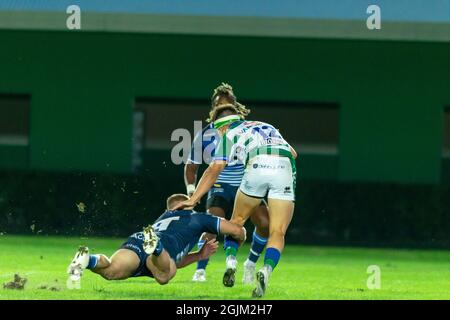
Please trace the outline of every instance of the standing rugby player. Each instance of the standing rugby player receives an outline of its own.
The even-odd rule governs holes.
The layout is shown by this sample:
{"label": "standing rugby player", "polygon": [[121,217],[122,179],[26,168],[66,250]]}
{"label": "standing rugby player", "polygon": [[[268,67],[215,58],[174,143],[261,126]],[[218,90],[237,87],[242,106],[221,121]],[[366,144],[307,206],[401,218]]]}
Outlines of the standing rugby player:
{"label": "standing rugby player", "polygon": [[[207,121],[210,122],[195,139],[184,172],[184,177],[188,195],[190,196],[194,193],[198,170],[200,165],[204,162],[209,164],[214,153],[215,147],[220,139],[220,136],[213,124],[216,119],[217,115],[215,108],[220,105],[231,104],[235,106],[240,119],[244,119],[250,111],[244,106],[238,102],[231,86],[227,84],[223,83],[214,90],[211,100],[212,108]],[[241,163],[233,163],[226,166],[219,175],[209,191],[206,204],[207,211],[212,214],[219,217],[230,217],[232,213],[237,191],[244,175],[244,165]],[[261,205],[257,206],[252,213],[250,218],[255,227],[252,237],[252,243],[248,257],[244,264],[244,271],[242,280],[244,284],[250,284],[254,282],[255,274],[255,265],[266,245],[269,230],[268,213],[266,205],[263,201]],[[196,270],[193,277],[193,281],[206,281],[206,268],[208,263],[208,259],[198,261]],[[209,234],[205,234],[200,240],[198,244],[199,249],[203,246],[205,237],[211,239],[216,236]]]}
{"label": "standing rugby player", "polygon": [[[190,199],[176,206],[178,208],[188,207],[196,205],[215,182],[217,178],[226,166],[238,163],[245,165],[245,172],[237,194],[232,217],[230,221],[242,226],[249,217],[253,210],[259,206],[264,196],[268,196],[269,218],[269,236],[264,261],[264,265],[256,274],[256,287],[253,291],[253,297],[262,297],[265,293],[269,278],[278,263],[285,244],[285,234],[292,218],[294,209],[296,174],[295,159],[297,155],[295,151],[284,139],[278,130],[269,124],[257,121],[243,121],[234,105],[230,104],[216,107],[217,116],[213,126],[220,132],[222,137],[211,163],[204,173]],[[226,269],[223,280],[224,286],[234,286],[237,261],[236,256],[239,245],[236,241],[229,237],[225,237],[226,263]]]}

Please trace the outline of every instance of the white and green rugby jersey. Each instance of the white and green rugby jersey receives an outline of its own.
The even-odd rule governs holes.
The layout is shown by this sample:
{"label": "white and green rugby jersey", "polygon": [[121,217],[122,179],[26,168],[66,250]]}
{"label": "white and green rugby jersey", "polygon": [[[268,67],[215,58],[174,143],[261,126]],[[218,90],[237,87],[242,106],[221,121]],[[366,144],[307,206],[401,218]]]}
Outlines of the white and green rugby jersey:
{"label": "white and green rugby jersey", "polygon": [[232,123],[220,141],[215,153],[213,160],[224,160],[230,165],[242,164],[245,165],[250,158],[259,154],[276,154],[291,157],[290,146],[284,139],[278,130],[273,126],[267,123],[256,121],[237,121]]}

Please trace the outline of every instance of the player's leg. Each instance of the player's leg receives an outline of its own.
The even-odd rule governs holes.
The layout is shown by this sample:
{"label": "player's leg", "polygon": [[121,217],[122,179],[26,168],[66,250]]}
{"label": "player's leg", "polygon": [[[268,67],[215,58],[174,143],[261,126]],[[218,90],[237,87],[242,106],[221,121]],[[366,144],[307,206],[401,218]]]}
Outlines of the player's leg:
{"label": "player's leg", "polygon": [[162,285],[167,284],[175,275],[177,269],[175,263],[166,250],[165,251],[162,243],[151,225],[145,227],[143,231],[144,237],[143,248],[145,252],[149,255],[146,259],[146,266],[150,271],[157,282]]}
{"label": "player's leg", "polygon": [[105,256],[101,255],[96,266],[90,267],[91,271],[100,275],[107,280],[123,280],[128,278],[132,276],[139,266],[140,262],[139,256],[134,252],[130,250],[126,249],[118,249],[113,255],[110,260]]}
{"label": "player's leg", "polygon": [[269,239],[267,243],[267,247],[264,259],[264,267],[258,271],[256,275],[257,279],[257,286],[253,293],[254,297],[260,297],[264,294],[270,276],[278,263],[285,244],[284,238],[288,227],[292,219],[294,208],[294,202],[286,200],[272,199],[269,198],[269,217],[270,221],[269,232]]}
{"label": "player's leg", "polygon": [[[202,282],[206,281],[206,268],[208,264],[209,260],[209,259],[198,260],[196,270],[193,276],[192,280],[196,282]],[[204,233],[200,239],[199,238],[198,246],[198,250],[201,250],[206,241],[206,239],[210,240],[216,238],[216,235],[208,233]],[[218,207],[211,207],[207,209],[208,212],[215,216],[221,217],[225,217],[225,212],[222,208]]]}
{"label": "player's leg", "polygon": [[168,283],[176,274],[177,269],[174,261],[170,257],[166,250],[161,250],[163,251],[157,253],[156,251],[151,255],[147,257],[146,264],[147,268],[151,271],[155,279],[160,285],[164,285]]}
{"label": "player's leg", "polygon": [[[206,205],[207,211],[211,214],[220,217],[224,219],[227,208],[231,205],[228,204],[226,199],[216,193],[223,193],[223,188],[213,187],[209,193]],[[194,281],[198,282],[202,282],[206,281],[206,269],[209,259],[204,259],[197,262],[197,267],[192,279]],[[205,232],[199,240],[198,245],[198,249],[200,250],[204,244],[206,239],[211,240],[216,238],[217,235],[206,233]]]}
{"label": "player's leg", "polygon": [[269,232],[269,220],[268,209],[264,200],[262,204],[255,209],[250,218],[255,227],[254,231],[252,235],[252,241],[248,257],[244,264],[244,271],[242,281],[245,284],[253,284],[255,279],[256,263],[261,255],[267,243]]}
{"label": "player's leg", "polygon": [[[129,277],[134,270],[136,270],[139,263],[139,259],[135,253],[129,250],[121,249],[114,254],[111,259],[102,254],[90,255],[88,247],[83,246],[78,249],[71,263],[68,268],[68,272],[70,276],[71,281],[79,281],[85,269],[89,269],[95,273],[102,275],[106,279],[110,280],[119,279],[123,279]],[[136,258],[137,260],[137,266],[136,263]]]}
{"label": "player's leg", "polygon": [[292,219],[294,210],[296,172],[294,160],[286,157],[277,157],[275,158],[267,158],[266,161],[273,167],[277,168],[274,173],[270,182],[268,194],[269,218],[269,238],[267,243],[264,261],[264,266],[256,273],[256,287],[253,293],[253,297],[260,297],[264,295],[271,274],[279,262],[281,254],[284,248],[285,242],[285,235],[288,227]]}
{"label": "player's leg", "polygon": [[[238,190],[236,197],[232,216],[230,222],[243,226],[255,208],[259,206],[261,202],[261,198],[253,197],[245,194],[240,190]],[[237,241],[230,236],[225,236],[224,246],[225,250],[226,258],[226,270],[223,279],[223,284],[228,287],[233,287],[235,280],[235,274],[237,266],[237,262],[236,257],[239,245]]]}

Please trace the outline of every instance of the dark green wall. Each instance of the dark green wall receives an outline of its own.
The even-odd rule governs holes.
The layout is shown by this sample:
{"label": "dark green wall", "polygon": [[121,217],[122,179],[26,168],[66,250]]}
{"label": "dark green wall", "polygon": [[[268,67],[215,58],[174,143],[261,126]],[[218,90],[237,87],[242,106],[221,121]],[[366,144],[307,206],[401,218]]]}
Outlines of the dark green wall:
{"label": "dark green wall", "polygon": [[[2,31],[0,33],[0,93],[26,93],[32,95],[29,169],[44,169],[128,172],[131,166],[131,114],[134,97],[208,98],[212,88],[222,81],[232,82],[240,99],[257,101],[326,102],[338,103],[341,107],[339,157],[331,161],[316,155],[303,155],[304,161],[300,166],[300,174],[324,176],[345,181],[354,180],[435,183],[439,181],[441,174],[442,108],[450,103],[450,43],[415,43],[405,42],[258,38],[68,32]],[[19,155],[16,164],[28,160]],[[7,153],[0,147],[2,158]],[[0,160],[0,165],[11,162]]]}
{"label": "dark green wall", "polygon": [[[112,236],[125,238],[130,234],[153,222],[164,210],[166,196],[183,190],[182,168],[160,163],[138,175],[105,174],[80,172],[67,173],[0,170],[0,233],[19,234],[94,236]],[[421,247],[450,248],[450,182],[436,186],[432,185],[375,183],[349,183],[333,181],[310,181],[300,179],[296,189],[296,207],[293,219],[287,231],[287,243],[357,246]],[[85,212],[80,212],[75,205],[82,202],[87,206]],[[254,228],[249,221],[247,225],[248,235]],[[157,159],[162,160],[166,157],[161,153]],[[201,210],[205,207],[201,205],[196,209]]]}

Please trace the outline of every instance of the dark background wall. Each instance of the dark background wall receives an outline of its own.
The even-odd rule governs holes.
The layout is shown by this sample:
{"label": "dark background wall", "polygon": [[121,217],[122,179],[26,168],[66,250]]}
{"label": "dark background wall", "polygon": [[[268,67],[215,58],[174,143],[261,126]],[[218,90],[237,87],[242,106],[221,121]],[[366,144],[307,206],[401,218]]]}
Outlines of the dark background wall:
{"label": "dark background wall", "polygon": [[[442,156],[443,126],[443,110],[450,102],[450,43],[234,37],[140,34],[43,32],[1,30],[0,35],[0,95],[20,94],[30,96],[29,145],[0,145],[0,160],[2,187],[0,231],[28,233],[30,224],[42,222],[43,233],[79,232],[89,224],[101,234],[123,235],[159,212],[165,196],[171,192],[183,191],[182,168],[171,165],[169,151],[145,150],[145,168],[140,174],[131,175],[132,149],[132,112],[136,98],[158,99],[205,100],[205,105],[212,89],[223,80],[232,83],[240,99],[256,103],[327,103],[339,105],[339,145],[337,155],[302,153],[298,161],[300,182],[296,218],[290,230],[291,239],[304,242],[355,243],[406,245],[449,245],[449,190],[446,182],[450,166]],[[104,203],[98,199],[89,204],[88,198],[113,188],[112,183],[119,185],[123,182],[136,181],[141,202],[134,200],[133,193],[125,197],[119,192],[114,206],[108,206],[78,223],[75,202],[84,201],[92,210],[92,203]],[[91,191],[94,177],[102,182],[103,191]],[[178,117],[168,108],[167,119]],[[137,215],[136,220],[121,221],[131,215]],[[103,219],[109,210],[114,219]],[[193,127],[190,119],[185,126]]]}

